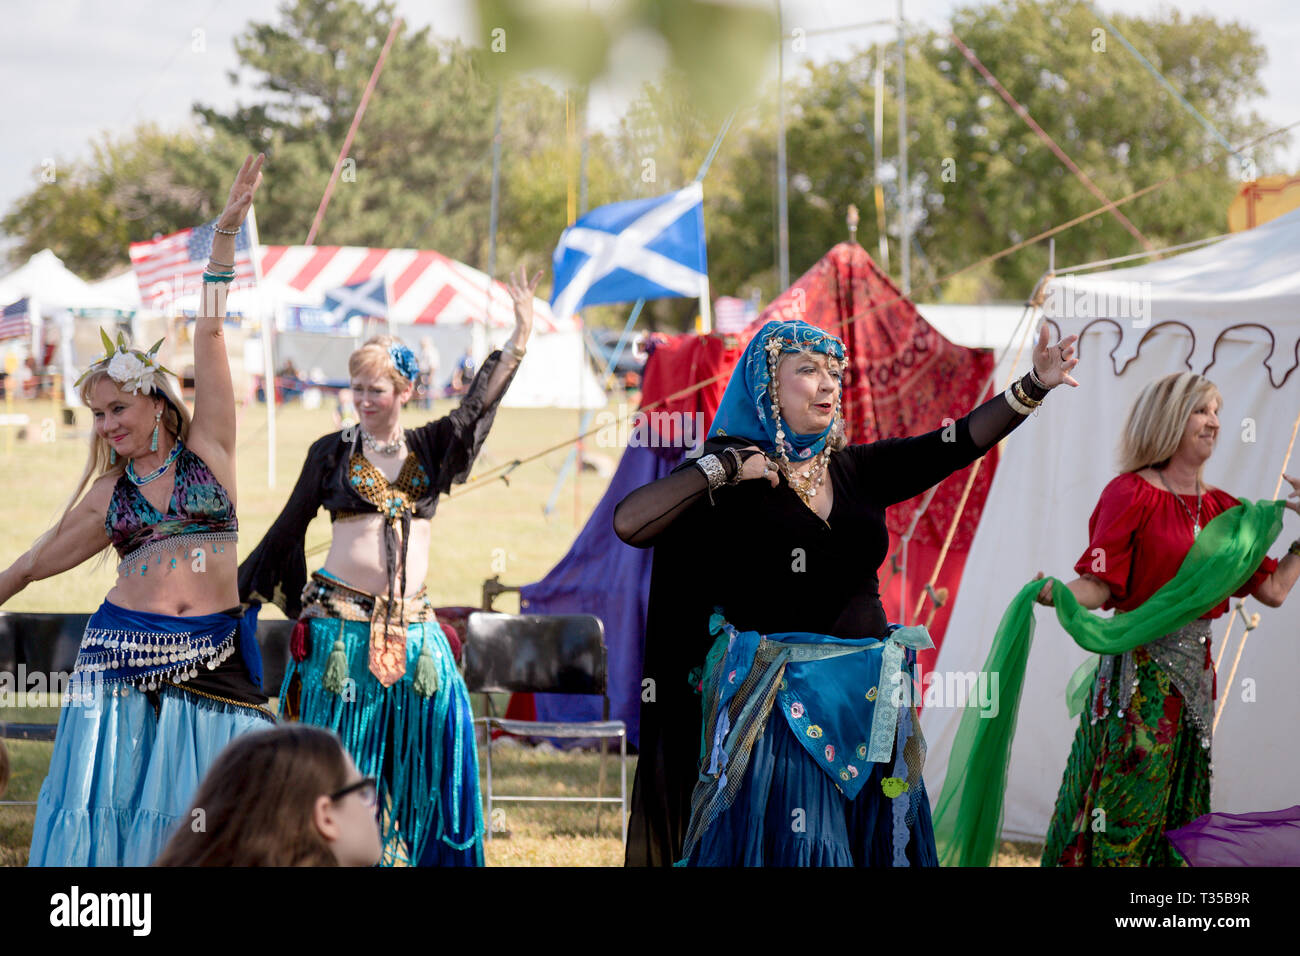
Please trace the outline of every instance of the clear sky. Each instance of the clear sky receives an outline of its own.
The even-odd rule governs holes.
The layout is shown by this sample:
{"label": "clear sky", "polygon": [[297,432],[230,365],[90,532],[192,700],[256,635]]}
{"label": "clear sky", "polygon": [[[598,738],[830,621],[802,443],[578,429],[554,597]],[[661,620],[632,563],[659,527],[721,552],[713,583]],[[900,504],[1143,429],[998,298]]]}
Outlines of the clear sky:
{"label": "clear sky", "polygon": [[[0,0],[5,29],[0,37],[0,89],[4,89],[3,147],[0,151],[0,210],[34,186],[42,161],[86,157],[89,142],[102,130],[121,136],[142,120],[176,129],[193,123],[190,107],[196,100],[223,108],[251,98],[249,88],[231,85],[227,73],[237,68],[232,41],[251,21],[275,21],[277,4],[269,0],[42,0],[38,3]],[[1262,75],[1268,95],[1253,106],[1274,127],[1300,120],[1300,83],[1294,63],[1300,44],[1300,6],[1293,0],[1100,0],[1102,11],[1150,14],[1171,6],[1186,14],[1206,13],[1222,20],[1235,20],[1253,28],[1268,47],[1269,61]],[[786,33],[798,26],[810,31],[896,16],[898,0],[782,0]],[[412,27],[432,25],[436,34],[483,43],[474,9],[467,0],[397,0],[398,10]],[[853,47],[893,39],[890,28],[878,28],[809,36],[803,56],[820,59],[844,55]],[[643,79],[636,76],[620,85],[593,88],[593,123],[604,126],[618,116]],[[949,0],[905,0],[904,16],[930,26],[939,27],[960,3]],[[1299,144],[1288,155],[1291,170],[1300,169]],[[590,0],[597,10],[614,0]]]}

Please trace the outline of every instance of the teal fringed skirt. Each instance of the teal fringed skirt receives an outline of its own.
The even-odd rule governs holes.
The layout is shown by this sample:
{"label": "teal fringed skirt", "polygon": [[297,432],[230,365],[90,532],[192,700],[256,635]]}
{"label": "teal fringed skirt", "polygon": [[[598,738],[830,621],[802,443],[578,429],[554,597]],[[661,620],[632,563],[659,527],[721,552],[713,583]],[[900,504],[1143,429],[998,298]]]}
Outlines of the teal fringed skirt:
{"label": "teal fringed skirt", "polygon": [[[483,825],[478,782],[477,754],[469,697],[443,632],[435,621],[408,625],[406,674],[386,689],[369,670],[369,622],[312,617],[306,658],[288,668],[280,696],[282,717],[290,701],[294,718],[336,731],[361,773],[378,779],[378,803],[384,848],[383,865],[482,866]],[[332,647],[341,638],[345,649],[348,677],[340,694],[325,689],[323,679]],[[438,687],[431,697],[421,696],[413,686],[420,654],[427,642],[436,670]]]}

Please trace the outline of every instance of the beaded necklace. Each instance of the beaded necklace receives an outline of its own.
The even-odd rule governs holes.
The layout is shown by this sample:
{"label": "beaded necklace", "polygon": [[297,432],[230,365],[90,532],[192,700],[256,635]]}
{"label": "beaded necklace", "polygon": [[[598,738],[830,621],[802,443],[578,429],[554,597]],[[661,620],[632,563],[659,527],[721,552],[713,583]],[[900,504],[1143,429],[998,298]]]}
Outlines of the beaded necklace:
{"label": "beaded necklace", "polygon": [[134,469],[134,460],[128,461],[126,469],[126,475],[131,482],[137,486],[143,486],[161,477],[179,456],[184,446],[178,438],[172,449],[163,463],[158,469],[143,477],[138,476]]}
{"label": "beaded necklace", "polygon": [[[776,424],[776,449],[779,459],[779,466],[785,475],[790,486],[806,506],[815,511],[814,499],[825,480],[830,452],[829,436],[821,451],[814,457],[812,466],[806,474],[797,473],[786,452],[784,421],[781,415],[777,381],[777,370],[782,351],[780,342],[774,339],[767,344],[769,375],[769,392]],[[831,435],[835,430],[835,425],[840,423],[842,387],[836,393]]]}

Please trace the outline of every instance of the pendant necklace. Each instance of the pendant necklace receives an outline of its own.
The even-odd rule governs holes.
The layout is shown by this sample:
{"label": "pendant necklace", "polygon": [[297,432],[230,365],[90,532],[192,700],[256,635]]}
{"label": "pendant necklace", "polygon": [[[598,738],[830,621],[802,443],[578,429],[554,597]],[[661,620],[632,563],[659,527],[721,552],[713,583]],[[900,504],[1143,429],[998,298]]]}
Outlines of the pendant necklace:
{"label": "pendant necklace", "polygon": [[1199,479],[1197,483],[1197,509],[1194,517],[1191,510],[1182,499],[1182,496],[1178,495],[1167,482],[1162,472],[1156,471],[1161,481],[1175,498],[1191,520],[1193,524],[1193,532],[1194,540],[1198,537],[1201,526],[1202,496],[1199,487]]}

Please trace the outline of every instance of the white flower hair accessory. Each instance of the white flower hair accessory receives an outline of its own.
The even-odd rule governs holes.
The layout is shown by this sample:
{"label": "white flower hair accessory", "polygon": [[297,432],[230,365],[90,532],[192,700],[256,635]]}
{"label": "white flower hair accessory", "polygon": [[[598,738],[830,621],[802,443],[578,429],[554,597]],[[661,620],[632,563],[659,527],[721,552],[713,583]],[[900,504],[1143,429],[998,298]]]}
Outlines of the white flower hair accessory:
{"label": "white flower hair accessory", "polygon": [[156,356],[165,339],[158,340],[148,352],[129,348],[123,335],[119,332],[116,345],[105,331],[101,329],[101,337],[107,353],[90,365],[74,385],[79,385],[92,372],[103,368],[122,390],[134,394],[151,394],[155,388],[154,377],[161,374],[175,375],[157,361]]}

